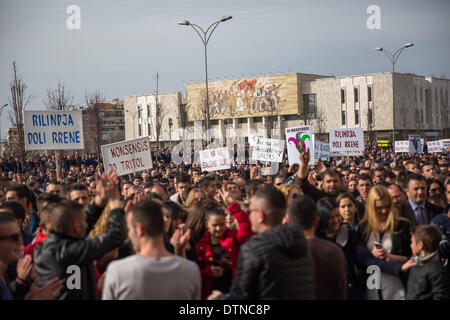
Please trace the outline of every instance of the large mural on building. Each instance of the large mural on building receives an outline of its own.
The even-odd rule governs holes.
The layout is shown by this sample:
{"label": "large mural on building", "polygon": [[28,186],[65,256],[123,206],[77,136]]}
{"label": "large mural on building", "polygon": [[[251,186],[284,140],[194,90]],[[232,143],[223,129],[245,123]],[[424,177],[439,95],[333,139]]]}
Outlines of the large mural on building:
{"label": "large mural on building", "polygon": [[[297,74],[285,74],[283,75],[228,80],[209,82],[208,84],[210,115],[210,119],[219,119],[241,117],[253,117],[257,116],[289,114],[298,113],[299,107]],[[188,114],[189,120],[199,120],[204,119],[205,111],[205,85],[203,81],[202,83],[187,84],[187,92]]]}

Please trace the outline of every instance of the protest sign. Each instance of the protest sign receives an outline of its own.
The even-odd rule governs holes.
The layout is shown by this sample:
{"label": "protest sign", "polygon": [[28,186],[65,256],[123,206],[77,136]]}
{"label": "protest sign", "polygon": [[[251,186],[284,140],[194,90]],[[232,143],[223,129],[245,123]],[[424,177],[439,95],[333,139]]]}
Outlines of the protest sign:
{"label": "protest sign", "polygon": [[210,149],[206,150],[202,150],[199,152],[200,158],[201,167],[202,171],[212,171],[230,169],[231,167],[231,161],[228,148],[224,147],[222,148]]}
{"label": "protest sign", "polygon": [[25,150],[63,150],[84,149],[82,110],[76,110],[74,111],[24,111],[24,128]]}
{"label": "protest sign", "polygon": [[404,152],[408,153],[409,151],[409,141],[407,140],[403,141],[395,141],[395,150],[394,148],[395,153],[400,153]]}
{"label": "protest sign", "polygon": [[431,141],[427,142],[428,153],[434,152],[438,153],[442,152],[442,149],[444,149],[444,145],[443,141]]}
{"label": "protest sign", "polygon": [[284,140],[272,139],[262,138],[257,136],[253,138],[253,145],[251,157],[252,160],[266,161],[275,162],[282,162],[282,160],[284,149]]}
{"label": "protest sign", "polygon": [[152,159],[150,149],[150,142],[148,137],[138,138],[138,139],[123,141],[116,143],[101,146],[104,163],[104,167],[107,172],[110,169],[116,172],[119,176],[152,168]]}
{"label": "protest sign", "polygon": [[291,165],[295,163],[300,164],[299,155],[307,149],[309,149],[310,155],[310,159],[309,163],[310,165],[314,164],[314,138],[311,133],[310,126],[303,126],[301,127],[286,128],[285,130],[288,155],[289,165]]}
{"label": "protest sign", "polygon": [[364,149],[363,128],[335,128],[330,130],[330,151],[342,153],[346,155],[362,155]]}
{"label": "protest sign", "polygon": [[409,147],[409,152],[412,153],[423,153],[423,139],[420,138],[420,135],[408,135]]}

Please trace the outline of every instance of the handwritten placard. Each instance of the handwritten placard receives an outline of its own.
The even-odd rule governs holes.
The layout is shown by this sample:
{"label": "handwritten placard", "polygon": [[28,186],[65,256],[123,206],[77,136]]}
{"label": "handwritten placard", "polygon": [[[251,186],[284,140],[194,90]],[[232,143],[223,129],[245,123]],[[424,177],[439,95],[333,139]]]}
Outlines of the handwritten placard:
{"label": "handwritten placard", "polygon": [[335,128],[330,130],[330,151],[343,153],[347,155],[362,155],[364,149],[363,128]]}
{"label": "handwritten placard", "polygon": [[101,147],[105,170],[113,169],[119,176],[152,168],[152,161],[150,149],[150,142],[148,137],[138,138],[138,139],[123,141],[116,143],[101,146]]}
{"label": "handwritten placard", "polygon": [[444,148],[444,141],[428,141],[427,144],[428,151],[429,153],[433,152],[437,153],[441,153]]}
{"label": "handwritten placard", "polygon": [[208,171],[225,170],[231,168],[231,160],[229,154],[229,150],[226,146],[221,148],[202,150],[199,152],[202,171]]}
{"label": "handwritten placard", "polygon": [[409,152],[412,153],[419,153],[419,154],[423,153],[423,139],[421,139],[420,135],[408,135],[409,147]]}
{"label": "handwritten placard", "polygon": [[84,149],[82,110],[76,110],[74,111],[24,111],[24,128],[25,150],[63,150]]}
{"label": "handwritten placard", "polygon": [[405,141],[395,141],[395,150],[394,148],[395,153],[400,153],[404,152],[408,153],[409,151],[409,141],[407,140],[403,140]]}
{"label": "handwritten placard", "polygon": [[253,143],[251,159],[254,160],[276,162],[282,162],[282,160],[284,149],[284,140],[275,139],[271,139],[259,137],[255,136],[253,139],[254,143]]}
{"label": "handwritten placard", "polygon": [[314,137],[311,132],[310,126],[302,126],[300,127],[286,128],[285,131],[287,148],[289,165],[296,164],[294,163],[300,164],[300,160],[299,157],[300,153],[304,152],[309,148],[310,155],[310,159],[309,163],[310,165],[314,164]]}

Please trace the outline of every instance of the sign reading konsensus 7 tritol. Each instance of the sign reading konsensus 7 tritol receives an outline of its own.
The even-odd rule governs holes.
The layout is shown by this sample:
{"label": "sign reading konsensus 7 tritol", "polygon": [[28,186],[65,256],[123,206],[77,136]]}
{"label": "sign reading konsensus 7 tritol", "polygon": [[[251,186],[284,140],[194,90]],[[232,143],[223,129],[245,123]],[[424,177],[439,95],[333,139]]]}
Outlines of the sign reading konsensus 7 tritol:
{"label": "sign reading konsensus 7 tritol", "polygon": [[72,111],[24,111],[24,128],[25,150],[63,150],[84,149],[82,114],[82,110],[76,110]]}
{"label": "sign reading konsensus 7 tritol", "polygon": [[106,171],[110,169],[116,172],[119,176],[152,168],[152,159],[150,149],[150,142],[148,137],[144,137],[136,139],[124,141],[116,143],[101,146],[104,163],[104,167]]}

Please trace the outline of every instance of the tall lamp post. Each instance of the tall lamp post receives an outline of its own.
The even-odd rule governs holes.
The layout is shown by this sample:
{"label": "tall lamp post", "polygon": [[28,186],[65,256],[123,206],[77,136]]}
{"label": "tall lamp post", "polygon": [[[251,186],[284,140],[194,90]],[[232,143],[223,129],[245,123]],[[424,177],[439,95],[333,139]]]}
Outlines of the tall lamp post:
{"label": "tall lamp post", "polygon": [[141,110],[142,112],[142,108],[138,109],[136,112],[132,112],[128,110],[125,111],[129,113],[133,120],[133,140],[135,137],[135,121],[136,115],[138,115]]}
{"label": "tall lamp post", "polygon": [[210,140],[209,133],[210,118],[209,107],[208,80],[207,57],[207,45],[209,41],[212,34],[219,24],[228,20],[232,19],[232,16],[223,16],[220,20],[213,23],[204,31],[201,27],[186,20],[178,22],[179,25],[191,26],[200,37],[204,46],[205,70],[205,79],[206,93],[205,102],[206,122],[207,140],[209,144]]}
{"label": "tall lamp post", "polygon": [[386,50],[381,47],[376,47],[375,50],[385,53],[392,65],[392,87],[393,109],[393,119],[392,140],[392,146],[394,149],[395,141],[395,105],[394,101],[395,97],[394,90],[394,78],[395,62],[396,64],[398,58],[402,52],[405,48],[411,47],[415,44],[411,43],[407,43],[400,47],[393,55],[390,51]]}
{"label": "tall lamp post", "polygon": [[2,112],[3,112],[4,108],[8,106],[8,104],[4,104],[4,105],[0,107],[0,143],[2,138],[1,134],[2,136],[1,125],[1,118],[2,120],[1,116]]}

